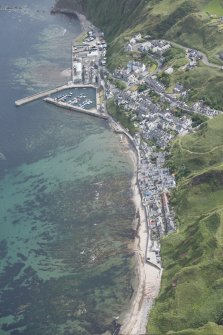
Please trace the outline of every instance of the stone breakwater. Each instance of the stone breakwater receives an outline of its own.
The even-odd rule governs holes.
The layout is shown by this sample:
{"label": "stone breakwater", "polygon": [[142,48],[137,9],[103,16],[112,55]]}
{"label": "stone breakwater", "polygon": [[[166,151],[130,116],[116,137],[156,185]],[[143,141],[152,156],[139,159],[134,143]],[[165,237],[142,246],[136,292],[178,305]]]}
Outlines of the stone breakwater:
{"label": "stone breakwater", "polygon": [[61,107],[70,111],[78,112],[88,114],[88,115],[100,118],[107,120],[108,118],[108,116],[104,114],[100,113],[98,113],[96,109],[91,110],[87,110],[79,107],[78,106],[74,106],[64,102],[59,101],[55,101],[54,99],[48,97],[48,98],[43,99],[48,103],[56,105],[57,107]]}
{"label": "stone breakwater", "polygon": [[68,84],[61,86],[57,87],[53,89],[45,91],[29,96],[15,101],[15,105],[17,106],[21,106],[28,103],[35,101],[48,96],[52,94],[60,92],[67,89],[76,88],[96,88],[92,85],[77,85],[70,83],[72,84]]}

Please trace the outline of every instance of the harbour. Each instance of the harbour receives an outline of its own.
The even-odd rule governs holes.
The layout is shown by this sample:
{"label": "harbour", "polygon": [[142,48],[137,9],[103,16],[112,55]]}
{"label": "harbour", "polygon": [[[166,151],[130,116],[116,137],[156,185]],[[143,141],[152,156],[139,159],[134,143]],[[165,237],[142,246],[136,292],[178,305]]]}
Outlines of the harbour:
{"label": "harbour", "polygon": [[89,105],[93,105],[93,101],[87,99],[77,106],[79,100],[84,96],[75,97],[72,99],[67,100],[67,97],[72,98],[72,92],[68,92],[67,94],[52,97],[53,94],[63,92],[61,91],[72,89],[86,89],[93,88],[96,92],[96,97],[95,106],[90,106],[91,111],[91,115],[108,119],[105,115],[105,108],[104,103],[100,101],[100,96],[98,92],[99,88],[103,85],[100,75],[100,72],[104,67],[106,63],[106,53],[107,45],[103,37],[103,33],[99,31],[95,26],[93,30],[88,31],[87,36],[84,42],[80,44],[75,40],[72,44],[71,51],[71,79],[68,83],[61,86],[20,99],[15,101],[15,105],[18,107],[35,101],[44,98],[44,101],[69,110],[81,112],[89,114]]}
{"label": "harbour", "polygon": [[76,106],[74,106],[68,103],[60,101],[55,101],[57,100],[47,97],[49,98],[45,98],[44,101],[49,102],[47,103],[53,104],[58,107],[60,107],[70,111],[78,112],[87,114],[91,116],[98,117],[107,120],[108,118],[108,116],[107,115],[98,113],[96,109],[91,110],[87,110],[83,108]]}
{"label": "harbour", "polygon": [[92,85],[77,85],[70,83],[69,83],[62,86],[52,89],[29,96],[23,98],[15,101],[15,105],[19,107],[25,104],[30,103],[43,98],[51,95],[52,94],[61,92],[61,91],[73,88],[96,88]]}

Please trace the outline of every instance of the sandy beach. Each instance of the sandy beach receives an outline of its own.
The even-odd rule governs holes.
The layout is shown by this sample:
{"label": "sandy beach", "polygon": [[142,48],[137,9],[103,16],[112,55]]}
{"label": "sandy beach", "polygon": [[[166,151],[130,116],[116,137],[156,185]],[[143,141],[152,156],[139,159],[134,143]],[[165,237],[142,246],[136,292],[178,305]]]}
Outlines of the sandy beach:
{"label": "sandy beach", "polygon": [[131,301],[130,308],[124,318],[119,335],[132,335],[145,334],[149,317],[149,313],[159,292],[162,273],[162,269],[161,271],[149,264],[145,262],[145,256],[147,248],[151,247],[151,242],[148,238],[146,211],[142,205],[141,197],[137,181],[138,163],[138,158],[135,150],[125,135],[121,135],[123,145],[128,146],[128,152],[133,162],[134,170],[134,175],[132,179],[133,200],[139,217],[138,227],[139,225],[138,234],[134,242],[134,250],[137,263],[137,275],[138,283]]}

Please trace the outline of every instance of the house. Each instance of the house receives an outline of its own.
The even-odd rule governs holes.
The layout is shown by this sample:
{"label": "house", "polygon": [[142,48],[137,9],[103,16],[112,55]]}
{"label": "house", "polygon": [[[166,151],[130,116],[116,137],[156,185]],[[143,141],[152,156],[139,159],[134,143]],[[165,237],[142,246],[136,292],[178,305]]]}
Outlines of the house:
{"label": "house", "polygon": [[125,52],[132,52],[133,50],[133,48],[131,44],[129,42],[125,47],[125,49],[124,47]]}
{"label": "house", "polygon": [[139,34],[135,35],[134,40],[135,38],[136,42],[140,42],[142,38],[142,36],[140,32]]}
{"label": "house", "polygon": [[138,73],[140,72],[144,72],[146,68],[145,65],[145,64],[135,61],[130,61],[127,66],[128,71],[130,72],[134,72]]}
{"label": "house", "polygon": [[182,85],[178,83],[177,83],[174,89],[175,94],[176,93],[178,93],[182,92],[184,88],[183,85]]}
{"label": "house", "polygon": [[172,69],[174,68],[170,67],[168,68],[164,71],[165,73],[170,75],[171,74],[172,74],[174,70]]}
{"label": "house", "polygon": [[136,42],[135,38],[131,38],[130,40],[130,44],[133,45],[137,44],[136,43]]}
{"label": "house", "polygon": [[148,41],[149,42],[142,43],[139,49],[141,52],[148,52],[152,47],[152,43]]}

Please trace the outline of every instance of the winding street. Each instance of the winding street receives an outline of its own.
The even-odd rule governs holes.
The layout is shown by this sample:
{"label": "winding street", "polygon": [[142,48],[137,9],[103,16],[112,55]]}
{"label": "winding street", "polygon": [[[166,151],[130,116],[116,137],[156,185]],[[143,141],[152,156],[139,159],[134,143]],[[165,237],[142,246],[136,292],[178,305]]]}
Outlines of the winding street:
{"label": "winding street", "polygon": [[[220,65],[214,63],[210,63],[208,59],[207,55],[199,50],[198,50],[201,55],[202,55],[202,59],[201,60],[205,65],[213,68],[217,68],[221,69],[223,67],[223,63],[222,65]],[[189,48],[190,47],[186,47],[182,45],[172,41],[166,40],[166,41],[170,43],[174,46],[182,49],[186,51],[187,53],[187,51]]]}
{"label": "winding street", "polygon": [[[222,69],[223,65],[223,61],[221,65],[209,62],[207,55],[199,50],[198,50],[202,57],[201,61],[207,66],[214,68]],[[165,41],[169,43],[173,46],[177,47],[186,51],[187,53],[188,49],[194,49],[191,47],[192,48],[186,47],[184,46],[175,42],[168,40],[165,39]],[[152,60],[158,64],[158,66],[155,72],[157,72],[159,69],[161,65],[161,64],[158,59],[154,57],[151,55],[149,55]],[[138,43],[133,46],[133,51],[137,51],[138,49]]]}

